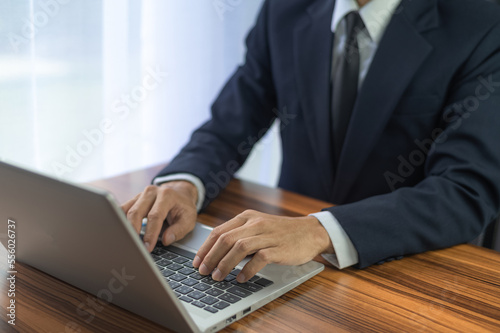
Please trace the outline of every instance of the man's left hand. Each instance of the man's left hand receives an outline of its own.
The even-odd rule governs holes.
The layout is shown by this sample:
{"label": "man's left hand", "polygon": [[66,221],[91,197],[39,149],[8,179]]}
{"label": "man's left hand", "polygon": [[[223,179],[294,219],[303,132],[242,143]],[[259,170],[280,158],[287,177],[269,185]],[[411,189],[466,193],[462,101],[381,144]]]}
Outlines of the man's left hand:
{"label": "man's left hand", "polygon": [[273,263],[285,265],[298,265],[306,263],[321,253],[333,253],[333,246],[327,232],[315,216],[295,217],[287,217],[270,215],[250,210],[248,210],[214,229],[199,250],[192,265],[199,269],[200,274],[205,275],[212,273],[212,279],[219,281],[225,278],[237,264],[247,256],[253,254],[253,258],[247,263],[237,277],[237,281],[242,283],[247,281],[268,264]]}

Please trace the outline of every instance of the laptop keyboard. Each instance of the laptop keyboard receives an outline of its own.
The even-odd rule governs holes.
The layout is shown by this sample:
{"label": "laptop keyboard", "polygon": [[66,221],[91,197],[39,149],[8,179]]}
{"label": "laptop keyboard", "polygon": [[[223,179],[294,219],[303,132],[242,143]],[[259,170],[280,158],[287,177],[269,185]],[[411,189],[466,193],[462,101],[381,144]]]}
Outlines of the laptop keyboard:
{"label": "laptop keyboard", "polygon": [[171,246],[165,247],[160,244],[152,251],[151,255],[157,266],[179,299],[212,313],[216,313],[239,301],[244,298],[273,284],[273,281],[264,278],[258,275],[253,276],[247,283],[237,283],[236,278],[240,271],[239,269],[233,269],[229,275],[222,281],[215,281],[209,276],[200,275],[197,270],[192,265],[195,254],[176,247]]}

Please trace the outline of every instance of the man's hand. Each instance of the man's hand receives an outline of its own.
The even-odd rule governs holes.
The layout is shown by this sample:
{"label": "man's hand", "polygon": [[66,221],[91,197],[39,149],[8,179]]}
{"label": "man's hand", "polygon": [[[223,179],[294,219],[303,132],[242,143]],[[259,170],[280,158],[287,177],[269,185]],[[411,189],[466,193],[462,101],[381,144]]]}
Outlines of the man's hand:
{"label": "man's hand", "polygon": [[219,281],[225,278],[236,265],[248,255],[254,254],[253,258],[246,264],[237,278],[237,282],[246,282],[265,266],[270,263],[274,263],[286,265],[298,265],[308,262],[320,253],[333,253],[333,246],[325,229],[314,216],[300,217],[289,217],[275,216],[249,210],[242,213],[231,220],[213,229],[211,233],[199,250],[192,265],[199,269],[200,274],[205,275],[212,273],[212,278]]}
{"label": "man's hand", "polygon": [[194,229],[197,215],[196,204],[198,195],[196,187],[189,182],[183,181],[170,181],[159,186],[153,185],[146,187],[144,191],[121,206],[136,231],[140,233],[143,218],[147,218],[148,220],[143,240],[147,250],[151,252],[156,244],[159,235],[162,229],[164,220],[166,219],[168,226],[163,233],[161,240],[164,245],[169,245],[177,240],[181,239]]}

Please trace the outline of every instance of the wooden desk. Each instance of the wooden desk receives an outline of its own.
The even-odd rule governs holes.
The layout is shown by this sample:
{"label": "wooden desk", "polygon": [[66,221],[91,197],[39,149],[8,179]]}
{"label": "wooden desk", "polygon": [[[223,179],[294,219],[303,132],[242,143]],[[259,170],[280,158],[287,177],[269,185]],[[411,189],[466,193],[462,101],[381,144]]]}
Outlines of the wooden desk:
{"label": "wooden desk", "polygon": [[[452,248],[407,257],[401,260],[374,266],[361,270],[350,268],[340,271],[329,266],[322,273],[252,314],[226,328],[224,332],[361,332],[367,331],[393,332],[500,332],[500,253],[470,245],[460,245]],[[82,317],[77,314],[78,305],[86,300],[89,294],[25,265],[17,263],[16,297],[17,313],[15,330],[24,332],[168,332],[163,328],[143,318],[110,304],[95,313],[95,317],[87,322],[88,316]],[[320,210],[326,203],[277,189],[272,189],[241,181],[232,181],[227,190],[200,216],[199,220],[212,226],[222,223],[242,211],[249,208],[275,214],[294,216],[306,214]],[[93,184],[115,193],[118,200],[122,202],[142,190],[159,168],[155,167]],[[1,259],[0,298],[1,311],[0,332],[15,331],[6,323],[5,308],[8,301],[7,294],[5,259]]]}

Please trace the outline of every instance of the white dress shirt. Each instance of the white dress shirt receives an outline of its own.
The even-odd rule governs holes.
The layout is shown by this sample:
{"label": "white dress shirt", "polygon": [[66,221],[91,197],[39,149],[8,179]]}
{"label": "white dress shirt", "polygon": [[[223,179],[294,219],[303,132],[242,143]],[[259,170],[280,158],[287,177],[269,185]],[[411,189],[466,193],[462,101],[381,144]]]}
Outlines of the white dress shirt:
{"label": "white dress shirt", "polygon": [[[345,15],[352,11],[359,11],[366,28],[359,32],[357,37],[358,41],[360,61],[359,88],[362,85],[383,34],[396,8],[401,0],[372,0],[365,5],[360,9],[355,0],[336,0],[333,13],[331,29],[333,33],[336,33],[333,51],[336,58],[343,48],[345,29],[345,22],[342,20]],[[331,240],[336,254],[322,254],[324,258],[339,269],[345,268],[358,263],[358,255],[356,250],[348,236],[336,218],[328,211],[316,213],[310,215],[316,217],[326,230]],[[197,209],[200,210],[204,201],[205,193],[205,188],[201,180],[197,177],[190,174],[175,174],[167,176],[155,178],[153,182],[156,185],[175,180],[184,180],[190,182],[195,185],[198,191],[198,196]]]}

